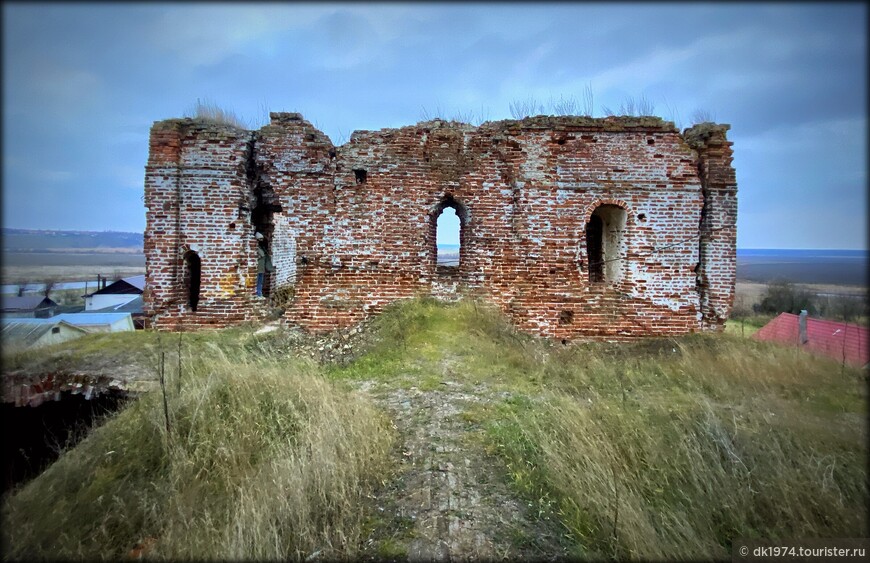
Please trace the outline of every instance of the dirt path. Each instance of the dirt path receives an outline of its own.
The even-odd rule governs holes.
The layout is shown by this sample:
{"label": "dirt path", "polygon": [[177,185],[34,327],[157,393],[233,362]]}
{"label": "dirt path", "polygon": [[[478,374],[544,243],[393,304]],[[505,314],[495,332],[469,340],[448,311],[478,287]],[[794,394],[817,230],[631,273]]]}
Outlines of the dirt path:
{"label": "dirt path", "polygon": [[499,395],[483,385],[463,390],[462,384],[445,380],[437,390],[403,389],[380,389],[371,381],[361,388],[390,413],[400,433],[400,451],[396,453],[402,458],[402,469],[397,478],[375,499],[383,524],[377,527],[364,548],[363,557],[406,559],[410,560],[525,559],[543,560],[565,556],[566,552],[560,543],[560,526],[556,522],[540,519],[508,486],[508,476],[502,462],[485,452],[480,439],[474,435],[477,428],[461,414],[474,404],[499,400]]}

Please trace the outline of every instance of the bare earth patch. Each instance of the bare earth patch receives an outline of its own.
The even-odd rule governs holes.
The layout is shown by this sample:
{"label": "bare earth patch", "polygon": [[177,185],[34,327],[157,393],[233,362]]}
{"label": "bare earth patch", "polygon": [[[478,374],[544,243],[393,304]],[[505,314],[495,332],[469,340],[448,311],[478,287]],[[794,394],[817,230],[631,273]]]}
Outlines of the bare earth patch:
{"label": "bare earth patch", "polygon": [[459,383],[445,380],[437,390],[378,388],[375,382],[364,382],[360,389],[390,413],[400,434],[398,455],[402,460],[399,475],[374,499],[382,519],[364,546],[363,557],[381,559],[385,557],[410,560],[535,559],[564,558],[567,552],[562,542],[562,529],[556,521],[540,518],[509,488],[507,472],[501,461],[485,451],[481,441],[475,434],[481,430],[463,418],[462,413],[476,404],[489,403],[502,398],[483,384],[465,388]]}

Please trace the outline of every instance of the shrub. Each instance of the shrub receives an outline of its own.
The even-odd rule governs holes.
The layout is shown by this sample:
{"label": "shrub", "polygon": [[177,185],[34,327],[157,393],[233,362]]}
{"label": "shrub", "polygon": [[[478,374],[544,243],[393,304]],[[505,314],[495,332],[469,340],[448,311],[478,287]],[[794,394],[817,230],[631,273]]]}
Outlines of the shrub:
{"label": "shrub", "polygon": [[769,283],[762,297],[761,302],[753,307],[756,312],[778,314],[784,312],[798,314],[802,310],[807,310],[810,315],[815,315],[817,311],[813,302],[813,294],[805,290],[796,288],[793,284],[787,281],[778,280]]}

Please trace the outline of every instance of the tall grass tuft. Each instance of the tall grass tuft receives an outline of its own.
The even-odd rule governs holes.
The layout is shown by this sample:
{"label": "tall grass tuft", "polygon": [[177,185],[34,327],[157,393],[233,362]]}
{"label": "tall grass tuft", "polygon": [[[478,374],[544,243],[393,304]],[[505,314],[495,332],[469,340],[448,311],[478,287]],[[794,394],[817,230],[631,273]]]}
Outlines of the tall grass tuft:
{"label": "tall grass tuft", "polygon": [[799,351],[752,344],[721,336],[680,339],[654,353],[622,347],[622,353],[608,354],[607,346],[577,347],[552,354],[544,367],[550,388],[539,402],[510,402],[488,428],[491,441],[508,463],[517,486],[541,505],[552,506],[585,556],[651,559],[728,557],[732,540],[741,537],[860,537],[866,528],[867,491],[864,470],[865,446],[863,381],[856,371],[844,373]]}
{"label": "tall grass tuft", "polygon": [[578,555],[595,559],[693,559],[728,558],[733,540],[740,537],[862,537],[867,526],[866,445],[866,374],[798,350],[721,334],[692,335],[679,338],[650,338],[622,344],[591,342],[566,346],[520,333],[494,308],[468,299],[448,306],[420,298],[390,307],[375,324],[382,343],[358,362],[341,369],[342,376],[371,377],[372,373],[414,374],[414,384],[449,367],[449,378],[470,383],[484,381],[507,394],[498,404],[477,407],[468,417],[482,422],[489,450],[503,458],[515,486],[540,513],[557,517],[573,539]]}
{"label": "tall grass tuft", "polygon": [[3,509],[3,538],[9,558],[121,558],[137,545],[149,545],[151,556],[173,559],[303,559],[315,553],[327,558],[352,557],[359,546],[365,499],[388,466],[393,433],[387,420],[363,398],[343,392],[315,374],[312,366],[302,364],[275,363],[250,357],[228,357],[216,346],[204,360],[186,363],[178,394],[175,381],[168,381],[171,432],[166,431],[162,398],[158,391],[142,398],[104,424],[37,478],[9,497]]}
{"label": "tall grass tuft", "polygon": [[191,109],[187,111],[187,116],[203,122],[230,126],[239,129],[247,129],[249,125],[233,111],[224,108],[220,106],[215,102],[207,98],[203,101],[198,97],[196,102]]}

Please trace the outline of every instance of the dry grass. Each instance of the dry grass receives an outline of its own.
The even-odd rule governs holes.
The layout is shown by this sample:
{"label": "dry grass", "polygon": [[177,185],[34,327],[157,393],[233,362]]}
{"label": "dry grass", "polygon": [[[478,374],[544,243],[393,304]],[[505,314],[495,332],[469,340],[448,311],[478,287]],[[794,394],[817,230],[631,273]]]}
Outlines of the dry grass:
{"label": "dry grass", "polygon": [[389,309],[378,321],[381,343],[354,364],[333,371],[337,377],[394,378],[402,385],[409,374],[417,386],[439,372],[446,354],[462,359],[451,377],[470,384],[485,381],[510,395],[499,407],[480,407],[468,417],[483,422],[490,450],[504,460],[519,491],[542,513],[560,518],[581,557],[652,559],[729,557],[731,541],[739,537],[860,537],[866,529],[867,493],[864,462],[866,455],[866,374],[794,349],[723,335],[697,335],[674,339],[646,339],[624,344],[591,343],[561,346],[520,334],[493,309],[466,301],[449,307],[421,299]]}
{"label": "dry grass", "polygon": [[[676,339],[647,339],[625,344],[588,343],[564,346],[518,333],[497,311],[468,300],[447,307],[427,298],[395,304],[375,320],[371,348],[355,362],[324,368],[331,380],[377,379],[385,385],[438,386],[445,377],[471,388],[479,381],[507,396],[501,403],[482,403],[462,416],[479,424],[481,440],[506,464],[518,492],[542,514],[559,518],[581,557],[649,559],[728,558],[732,540],[739,537],[860,537],[866,532],[866,373],[800,351],[726,335],[697,335]],[[150,555],[166,558],[299,559],[319,551],[326,558],[355,557],[365,520],[362,501],[386,472],[393,433],[387,420],[366,402],[333,386],[314,365],[292,360],[271,340],[279,334],[245,337],[242,330],[214,335],[191,334],[185,344],[203,361],[185,366],[179,392],[172,376],[168,385],[172,432],[166,435],[160,393],[141,399],[109,421],[6,502],[3,538],[10,558],[117,558],[148,537],[156,538]],[[117,348],[118,341],[108,337],[79,339],[83,354]]]}
{"label": "dry grass", "polygon": [[302,559],[316,552],[327,558],[353,557],[360,540],[365,496],[378,482],[386,464],[393,436],[388,421],[360,398],[340,391],[318,376],[311,365],[258,361],[252,356],[230,359],[215,345],[205,360],[186,366],[179,385],[173,377],[168,382],[171,430],[167,432],[160,392],[142,398],[104,424],[35,479],[7,499],[3,511],[3,538],[7,557],[15,559],[48,558],[122,558],[137,544],[149,545],[149,556],[172,559]]}
{"label": "dry grass", "polygon": [[187,116],[202,121],[214,124],[225,125],[239,129],[248,129],[248,123],[233,111],[221,107],[215,102],[207,98],[204,101],[198,98],[192,109],[188,111]]}
{"label": "dry grass", "polygon": [[739,537],[860,537],[866,529],[867,492],[864,469],[866,435],[865,376],[794,350],[752,344],[725,336],[682,339],[652,358],[610,356],[597,346],[567,350],[551,358],[552,390],[536,401],[509,401],[488,426],[493,449],[506,458],[519,489],[540,505],[557,513],[584,556],[642,559],[728,558],[731,541]]}
{"label": "dry grass", "polygon": [[866,529],[866,374],[794,349],[717,334],[641,340],[623,344],[591,343],[563,346],[520,334],[493,309],[468,301],[445,307],[430,300],[417,300],[389,309],[378,320],[380,344],[355,363],[332,371],[336,377],[377,378],[422,386],[434,376],[438,385],[445,356],[462,359],[449,377],[472,385],[484,380],[509,394],[501,405],[477,407],[466,416],[483,424],[489,449],[503,459],[519,492],[543,514],[560,519],[582,558],[689,559],[728,558],[732,540],[739,537],[860,537]]}

